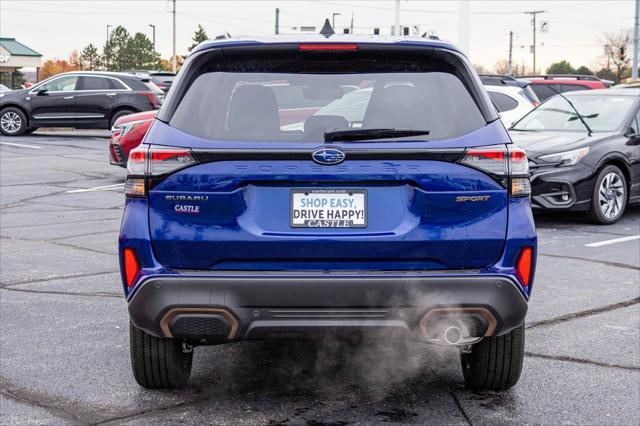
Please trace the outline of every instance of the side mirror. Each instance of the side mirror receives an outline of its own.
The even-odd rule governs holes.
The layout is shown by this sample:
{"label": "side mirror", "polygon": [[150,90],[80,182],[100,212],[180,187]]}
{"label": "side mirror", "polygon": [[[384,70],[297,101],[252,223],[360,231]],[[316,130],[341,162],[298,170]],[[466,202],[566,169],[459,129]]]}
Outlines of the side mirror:
{"label": "side mirror", "polygon": [[46,87],[42,87],[44,88],[39,88],[36,93],[37,93],[37,96],[46,96],[48,95],[48,91]]}
{"label": "side mirror", "polygon": [[633,146],[640,145],[640,132],[636,132],[631,129],[624,135],[629,139],[626,145]]}

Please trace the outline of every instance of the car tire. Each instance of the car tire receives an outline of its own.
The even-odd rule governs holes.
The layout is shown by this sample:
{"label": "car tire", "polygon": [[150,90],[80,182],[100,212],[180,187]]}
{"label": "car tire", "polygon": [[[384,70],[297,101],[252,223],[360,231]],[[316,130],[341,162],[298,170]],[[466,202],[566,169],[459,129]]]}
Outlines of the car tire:
{"label": "car tire", "polygon": [[594,223],[606,225],[615,223],[622,217],[626,208],[627,200],[627,182],[624,174],[616,165],[608,165],[600,170],[595,180],[589,214],[590,218]]}
{"label": "car tire", "polygon": [[136,111],[131,110],[127,109],[123,109],[118,111],[112,116],[109,129],[113,128],[114,124],[117,120],[118,119],[123,116],[135,113]]}
{"label": "car tire", "polygon": [[475,390],[503,390],[514,386],[520,378],[524,357],[525,332],[523,325],[502,336],[488,337],[473,345],[469,353],[461,352],[461,361],[465,383],[468,388]]}
{"label": "car tire", "polygon": [[25,134],[30,134],[36,131],[38,129],[36,128],[30,128],[26,130],[25,129]]}
{"label": "car tire", "polygon": [[190,375],[193,355],[192,351],[185,352],[181,341],[176,339],[155,337],[138,328],[130,322],[130,350],[133,375],[138,384],[149,389],[171,389],[183,387],[188,380]]}
{"label": "car tire", "polygon": [[27,128],[27,119],[24,113],[20,109],[13,107],[9,107],[0,111],[0,132],[6,136],[19,136],[24,134]]}

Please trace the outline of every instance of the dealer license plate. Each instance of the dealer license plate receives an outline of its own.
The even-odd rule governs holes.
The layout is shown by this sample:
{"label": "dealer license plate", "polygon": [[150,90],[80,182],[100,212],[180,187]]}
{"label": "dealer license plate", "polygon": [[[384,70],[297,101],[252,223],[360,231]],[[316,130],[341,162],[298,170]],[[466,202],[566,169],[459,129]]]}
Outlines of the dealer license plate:
{"label": "dealer license plate", "polygon": [[367,226],[367,191],[360,189],[292,189],[291,194],[291,204],[290,223],[291,227],[322,228],[363,228]]}

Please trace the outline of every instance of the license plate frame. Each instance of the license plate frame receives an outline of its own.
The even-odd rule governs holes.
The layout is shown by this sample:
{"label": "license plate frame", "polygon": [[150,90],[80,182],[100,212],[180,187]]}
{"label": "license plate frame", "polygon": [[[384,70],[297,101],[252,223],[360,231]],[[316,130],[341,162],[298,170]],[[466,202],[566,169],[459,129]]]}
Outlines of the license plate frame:
{"label": "license plate frame", "polygon": [[[368,192],[366,189],[346,188],[295,188],[290,190],[290,200],[289,223],[291,228],[304,228],[311,229],[315,228],[330,229],[342,229],[367,228],[368,224]],[[347,223],[348,219],[332,219],[324,217],[320,218],[308,219],[315,221],[312,226],[308,222],[302,223],[296,223],[294,216],[294,212],[296,209],[295,202],[296,194],[304,194],[305,196],[314,195],[337,195],[335,196],[345,195],[348,197],[357,196],[362,196],[362,204],[363,218],[362,223],[353,224],[353,222]],[[350,226],[338,226],[346,224]],[[318,210],[321,211],[328,211],[326,210]],[[347,198],[343,196],[342,199]]]}

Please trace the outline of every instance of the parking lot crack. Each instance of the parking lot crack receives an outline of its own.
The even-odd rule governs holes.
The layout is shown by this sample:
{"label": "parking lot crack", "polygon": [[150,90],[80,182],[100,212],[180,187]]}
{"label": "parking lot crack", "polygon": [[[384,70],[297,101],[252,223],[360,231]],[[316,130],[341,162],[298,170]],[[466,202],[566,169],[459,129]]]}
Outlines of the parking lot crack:
{"label": "parking lot crack", "polygon": [[461,413],[468,425],[473,426],[473,423],[468,415],[464,409],[460,401],[457,396],[453,391],[449,391],[449,393],[454,401],[455,404]]}
{"label": "parking lot crack", "polygon": [[73,410],[69,408],[70,405],[68,401],[61,401],[48,395],[39,392],[18,387],[7,382],[5,378],[0,378],[0,393],[5,397],[13,400],[19,403],[30,405],[43,409],[55,417],[68,421],[75,424],[92,424],[104,418],[98,414],[96,410],[87,410],[86,404],[83,404],[81,409]]}
{"label": "parking lot crack", "polygon": [[532,323],[526,326],[526,329],[530,329],[542,326],[552,325],[572,320],[602,313],[634,305],[640,303],[640,296],[632,299],[620,302],[586,310],[572,313]]}
{"label": "parking lot crack", "polygon": [[543,253],[538,253],[538,256],[550,257],[563,259],[583,261],[588,262],[600,264],[615,267],[636,270],[640,271],[640,266],[636,266],[622,263],[600,260],[571,256],[553,254]]}
{"label": "parking lot crack", "polygon": [[0,290],[19,292],[39,294],[50,294],[70,296],[100,297],[119,298],[124,298],[124,296],[119,294],[114,293],[100,292],[69,292],[49,290],[39,290],[25,289],[10,287],[0,287]]}
{"label": "parking lot crack", "polygon": [[620,365],[600,362],[580,358],[570,357],[572,356],[552,355],[542,354],[529,352],[525,352],[525,355],[529,357],[547,359],[551,360],[577,363],[610,368],[614,368],[633,371],[640,371],[640,367]]}
{"label": "parking lot crack", "polygon": [[0,288],[8,289],[10,287],[27,284],[38,283],[59,280],[78,278],[98,276],[111,274],[120,272],[117,270],[111,270],[109,271],[98,272],[75,274],[67,275],[63,275],[38,279],[29,280],[23,281],[11,281],[0,283]]}

